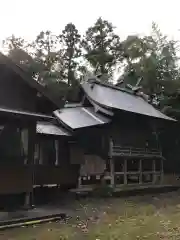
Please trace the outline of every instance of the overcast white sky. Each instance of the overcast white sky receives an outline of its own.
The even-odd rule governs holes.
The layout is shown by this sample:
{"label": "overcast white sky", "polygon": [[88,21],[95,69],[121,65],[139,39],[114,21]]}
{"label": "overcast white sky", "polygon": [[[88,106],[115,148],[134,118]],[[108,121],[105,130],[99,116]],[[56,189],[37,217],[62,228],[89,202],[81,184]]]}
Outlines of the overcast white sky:
{"label": "overcast white sky", "polygon": [[112,22],[117,28],[118,32],[123,38],[129,34],[136,33],[146,33],[150,31],[152,21],[156,21],[159,25],[163,32],[180,40],[180,0],[121,0],[29,0],[0,0],[0,11],[1,9],[0,18],[1,27],[0,34],[0,40],[11,35],[12,33],[16,35],[31,39],[35,36],[42,30],[51,30],[52,32],[59,33],[64,27],[66,23],[73,22],[82,33],[90,26],[92,25],[99,16]]}

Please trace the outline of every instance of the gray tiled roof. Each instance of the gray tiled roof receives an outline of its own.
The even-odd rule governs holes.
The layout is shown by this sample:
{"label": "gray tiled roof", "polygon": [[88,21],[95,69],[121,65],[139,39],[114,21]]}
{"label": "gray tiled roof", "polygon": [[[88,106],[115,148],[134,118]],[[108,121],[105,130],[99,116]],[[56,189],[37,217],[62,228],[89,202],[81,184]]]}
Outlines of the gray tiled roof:
{"label": "gray tiled roof", "polygon": [[53,135],[64,136],[70,136],[70,133],[69,133],[64,129],[61,127],[55,125],[49,122],[38,122],[36,126],[36,132],[39,134]]}
{"label": "gray tiled roof", "polygon": [[107,86],[105,84],[101,84],[97,82],[86,82],[82,84],[82,88],[83,88],[88,97],[96,103],[109,108],[114,109],[112,108],[140,114],[153,117],[158,118],[169,120],[175,120],[171,118],[162,113],[156,109],[142,98],[138,96],[134,95],[115,87]]}
{"label": "gray tiled roof", "polygon": [[54,111],[54,114],[60,122],[64,124],[74,130],[75,129],[88,127],[92,126],[105,124],[109,122],[109,119],[106,118],[100,114],[98,114],[94,112],[92,107],[75,107],[73,108],[66,108],[59,110]]}

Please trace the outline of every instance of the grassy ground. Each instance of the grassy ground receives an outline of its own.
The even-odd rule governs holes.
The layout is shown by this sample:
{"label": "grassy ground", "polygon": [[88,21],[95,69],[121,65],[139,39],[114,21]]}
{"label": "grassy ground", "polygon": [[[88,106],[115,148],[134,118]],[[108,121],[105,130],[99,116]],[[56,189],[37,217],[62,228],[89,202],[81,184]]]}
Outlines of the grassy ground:
{"label": "grassy ground", "polygon": [[150,239],[155,240],[164,239],[169,239],[176,240],[180,239],[180,193],[176,192],[177,193],[161,194],[152,196],[152,195],[136,197],[129,197],[125,199],[116,198],[112,198],[104,200],[100,199],[89,199],[73,202],[72,218],[64,222],[49,223],[37,226],[9,230],[0,232],[0,240],[64,240],[68,239],[77,240],[103,240],[101,239],[108,240],[112,239],[115,240],[123,240]]}

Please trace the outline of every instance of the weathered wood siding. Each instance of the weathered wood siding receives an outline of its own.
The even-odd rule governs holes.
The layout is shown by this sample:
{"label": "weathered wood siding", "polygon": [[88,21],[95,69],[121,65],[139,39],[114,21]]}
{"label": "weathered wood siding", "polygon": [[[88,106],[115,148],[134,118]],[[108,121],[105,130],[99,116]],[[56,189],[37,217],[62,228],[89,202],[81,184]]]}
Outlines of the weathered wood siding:
{"label": "weathered wood siding", "polygon": [[147,147],[152,148],[156,148],[157,146],[156,137],[157,136],[153,135],[149,120],[138,115],[129,114],[125,113],[127,114],[123,114],[115,115],[113,120],[110,126],[108,131],[109,133],[109,137],[111,137],[115,145],[116,144],[122,146],[130,146],[138,148],[143,148]]}
{"label": "weathered wood siding", "polygon": [[[81,151],[70,151],[71,144],[69,144],[67,139],[62,137],[63,138],[59,138],[59,144],[58,148],[59,152],[58,157],[58,161],[57,163],[55,157],[56,159],[55,149],[50,146],[51,150],[55,152],[54,153],[50,151],[52,155],[49,155],[48,148],[44,144],[46,141],[46,144],[51,143],[52,143],[56,140],[54,138],[43,137],[39,138],[39,140],[42,145],[40,146],[45,146],[46,147],[41,148],[41,156],[42,158],[40,162],[34,166],[34,185],[56,184],[61,185],[76,185],[78,180],[79,172],[80,168],[80,164],[78,164],[79,157],[81,157],[82,156]],[[76,153],[80,153],[80,155],[78,154]]]}
{"label": "weathered wood siding", "polygon": [[84,155],[84,160],[85,160],[84,164],[81,165],[81,169],[80,174],[83,176],[89,175],[100,174],[104,173],[104,172],[106,168],[106,161],[100,157],[96,155]]}
{"label": "weathered wood siding", "polygon": [[84,149],[77,144],[75,143],[69,143],[69,152],[70,164],[83,164],[85,162],[84,155]]}
{"label": "weathered wood siding", "polygon": [[72,185],[77,183],[78,179],[79,171],[79,167],[78,165],[60,166],[44,166],[38,165],[40,166],[36,166],[34,172],[34,184],[37,185],[51,184],[68,185]]}
{"label": "weathered wood siding", "polygon": [[32,190],[32,177],[31,172],[28,166],[1,166],[0,169],[0,194],[16,194],[26,192],[28,192]]}
{"label": "weathered wood siding", "polygon": [[[22,127],[20,123],[13,123],[13,125],[9,125],[9,129],[5,130],[4,134],[1,133],[0,144],[1,142],[0,157],[1,157],[0,162],[0,194],[9,194],[29,192],[32,191],[33,185],[32,171],[33,169],[34,142],[35,130],[35,123],[29,125],[22,129],[27,130],[27,134],[26,138],[21,139],[21,132],[15,132],[16,128],[21,128]],[[22,141],[23,139],[27,141],[26,143],[27,147],[26,151],[26,155],[22,154]],[[14,139],[14,142],[10,140]],[[3,147],[3,143],[5,144]]]}
{"label": "weathered wood siding", "polygon": [[105,159],[108,157],[109,145],[109,137],[108,133],[109,125],[107,125],[100,127],[100,126],[89,128],[81,130],[77,136],[77,141],[80,147],[82,147],[84,154],[91,155],[96,155],[101,157]]}

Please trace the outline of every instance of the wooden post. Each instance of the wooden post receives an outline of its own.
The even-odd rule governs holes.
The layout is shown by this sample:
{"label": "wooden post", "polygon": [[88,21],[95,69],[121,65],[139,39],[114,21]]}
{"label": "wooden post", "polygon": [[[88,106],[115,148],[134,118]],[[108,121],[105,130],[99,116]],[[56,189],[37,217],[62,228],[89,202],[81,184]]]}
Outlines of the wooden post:
{"label": "wooden post", "polygon": [[113,188],[115,184],[114,179],[115,181],[114,174],[114,166],[113,151],[113,142],[111,138],[110,137],[109,148],[109,163],[110,169],[111,181],[111,185]]}
{"label": "wooden post", "polygon": [[142,159],[140,159],[139,162],[139,184],[142,184]]}
{"label": "wooden post", "polygon": [[164,170],[163,167],[164,169],[163,165],[163,161],[164,161],[162,157],[161,160],[161,180],[160,181],[162,185],[164,178]]}
{"label": "wooden post", "polygon": [[31,193],[30,192],[26,192],[25,195],[24,208],[29,208],[31,204]]}
{"label": "wooden post", "polygon": [[114,174],[114,159],[112,158],[108,159],[110,160],[110,169],[111,181],[111,185],[113,188],[115,184],[114,179],[115,181]]}
{"label": "wooden post", "polygon": [[152,164],[153,178],[153,184],[157,183],[156,182],[156,164],[155,159],[152,160]]}
{"label": "wooden post", "polygon": [[127,185],[127,159],[125,157],[124,162],[124,184]]}
{"label": "wooden post", "polygon": [[55,140],[55,144],[56,158],[55,165],[56,167],[59,163],[59,141],[57,140]]}
{"label": "wooden post", "polygon": [[112,158],[113,150],[113,142],[111,138],[110,137],[109,148],[109,157]]}
{"label": "wooden post", "polygon": [[79,175],[78,180],[78,188],[81,188],[82,186],[82,179],[81,175]]}
{"label": "wooden post", "polygon": [[33,194],[34,176],[34,159],[35,141],[36,127],[36,123],[30,123],[28,127],[28,159],[27,163],[31,177],[31,185],[32,183],[31,189],[29,189],[26,193],[25,198],[24,207],[27,208],[31,207],[33,203]]}
{"label": "wooden post", "polygon": [[38,143],[39,151],[39,165],[43,165],[43,148],[41,143],[41,139]]}

